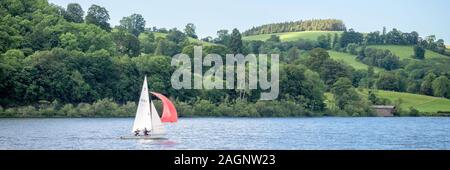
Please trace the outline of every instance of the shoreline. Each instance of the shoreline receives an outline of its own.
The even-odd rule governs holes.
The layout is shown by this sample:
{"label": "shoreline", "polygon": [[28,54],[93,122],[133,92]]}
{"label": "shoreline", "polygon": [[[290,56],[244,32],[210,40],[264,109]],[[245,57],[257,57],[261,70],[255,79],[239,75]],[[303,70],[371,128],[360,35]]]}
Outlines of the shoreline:
{"label": "shoreline", "polygon": [[[316,118],[423,118],[421,117],[428,118],[446,118],[450,117],[450,115],[432,115],[428,116],[392,116],[388,117],[378,116],[279,116],[253,117],[223,116],[194,116],[184,117],[182,116],[178,117],[183,119],[186,118],[225,118],[223,119],[232,118],[253,119],[258,118],[262,119],[267,118]],[[134,118],[134,116],[110,116],[98,117],[100,116],[94,117],[60,117],[54,116],[56,117],[0,117],[0,119],[68,119],[66,118],[75,119],[81,119],[88,118],[92,119],[113,118]]]}

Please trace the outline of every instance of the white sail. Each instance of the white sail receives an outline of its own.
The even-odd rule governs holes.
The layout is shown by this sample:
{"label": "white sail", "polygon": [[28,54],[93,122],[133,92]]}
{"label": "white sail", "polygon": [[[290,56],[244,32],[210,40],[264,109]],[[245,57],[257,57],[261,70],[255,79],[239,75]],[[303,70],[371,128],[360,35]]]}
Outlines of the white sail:
{"label": "white sail", "polygon": [[153,101],[151,101],[151,110],[152,126],[152,134],[164,134],[165,132],[165,130],[160,118],[156,109],[154,105]]}
{"label": "white sail", "polygon": [[152,123],[150,109],[150,102],[147,83],[147,78],[145,77],[140,97],[135,119],[133,125],[132,132],[134,132],[137,130],[144,131],[145,127],[148,131],[152,130]]}

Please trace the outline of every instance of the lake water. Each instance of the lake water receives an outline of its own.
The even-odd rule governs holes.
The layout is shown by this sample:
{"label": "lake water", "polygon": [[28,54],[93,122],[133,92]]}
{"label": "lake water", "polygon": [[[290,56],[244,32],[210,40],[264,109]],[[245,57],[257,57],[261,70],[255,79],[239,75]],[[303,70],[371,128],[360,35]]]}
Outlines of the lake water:
{"label": "lake water", "polygon": [[450,149],[450,118],[433,118],[427,117],[409,118],[400,118],[180,118],[178,123],[166,125],[168,140],[153,141],[149,140],[121,140],[120,136],[130,136],[133,118],[73,118],[43,119],[0,119],[0,149],[309,149],[426,149]]}

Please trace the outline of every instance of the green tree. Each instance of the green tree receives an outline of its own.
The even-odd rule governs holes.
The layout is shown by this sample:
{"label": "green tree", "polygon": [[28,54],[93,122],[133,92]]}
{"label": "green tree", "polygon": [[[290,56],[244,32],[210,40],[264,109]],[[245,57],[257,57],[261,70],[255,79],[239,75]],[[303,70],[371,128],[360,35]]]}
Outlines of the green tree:
{"label": "green tree", "polygon": [[436,77],[436,75],[432,73],[430,73],[426,75],[423,79],[422,83],[420,87],[420,91],[422,94],[429,95],[433,95],[433,90],[432,86],[433,82]]}
{"label": "green tree", "polygon": [[15,28],[17,25],[18,20],[17,18],[10,15],[3,16],[3,14],[1,18],[0,16],[0,53],[6,52],[8,49],[19,48],[24,38],[21,34],[19,30]]}
{"label": "green tree", "polygon": [[358,45],[353,43],[349,43],[351,44],[348,44],[346,48],[346,52],[351,53],[349,54],[357,55],[358,52],[357,51]]}
{"label": "green tree", "polygon": [[129,33],[124,30],[120,29],[114,29],[111,33],[117,49],[120,53],[129,55],[134,57],[139,55],[140,53],[140,43],[138,39],[133,35]]}
{"label": "green tree", "polygon": [[175,42],[176,44],[180,44],[185,42],[186,40],[187,42],[187,35],[180,31],[175,28],[172,29],[170,29],[166,37],[167,39],[167,40]]}
{"label": "green tree", "polygon": [[413,58],[422,60],[423,59],[425,58],[425,52],[426,52],[424,48],[422,46],[416,45],[415,45],[413,49],[414,51],[414,53]]}
{"label": "green tree", "polygon": [[321,66],[322,67],[324,61],[325,61],[331,58],[330,57],[327,51],[323,49],[319,48],[316,48],[310,51],[310,57],[307,61],[307,66],[309,66],[312,70],[316,70],[313,68],[320,69]]}
{"label": "green tree", "polygon": [[377,98],[375,94],[372,90],[369,90],[368,93],[368,100],[372,102],[374,104],[379,104],[377,102]]}
{"label": "green tree", "polygon": [[17,93],[19,88],[18,86],[24,86],[17,82],[17,78],[20,74],[20,72],[23,67],[23,59],[26,57],[22,51],[15,49],[11,49],[5,53],[0,55],[0,106],[9,106],[15,104],[16,101],[20,101],[20,95]]}
{"label": "green tree", "polygon": [[141,48],[141,52],[146,54],[150,54],[154,53],[156,47],[156,43],[154,34],[151,32],[148,33],[146,32],[142,33],[141,33],[138,38],[140,43]]}
{"label": "green tree", "polygon": [[374,31],[376,32],[371,32],[368,34],[367,35],[365,39],[365,43],[368,45],[377,44],[382,44],[382,39],[379,31]]}
{"label": "green tree", "polygon": [[432,89],[434,96],[441,97],[449,97],[450,95],[450,83],[447,77],[445,76],[441,76],[432,81]]}
{"label": "green tree", "polygon": [[336,33],[335,32],[332,43],[332,48],[336,48],[339,46],[337,46],[339,42],[339,35]]}
{"label": "green tree", "polygon": [[146,21],[145,20],[142,16],[141,14],[132,14],[132,15],[127,17],[123,17],[120,21],[120,27],[121,27],[126,30],[130,33],[137,37],[139,36],[139,34],[143,32],[145,28]]}
{"label": "green tree", "polygon": [[266,41],[275,42],[280,42],[281,41],[279,36],[275,35],[271,35],[269,39]]}
{"label": "green tree", "polygon": [[379,89],[394,91],[399,91],[399,82],[397,78],[394,73],[388,72],[381,72],[377,80],[376,81],[376,87]]}
{"label": "green tree", "polygon": [[320,79],[318,74],[310,71],[303,65],[295,65],[289,64],[283,66],[280,70],[280,94],[286,94],[280,98],[290,99],[294,99],[296,101],[305,105],[305,107],[314,110],[324,110],[324,95],[323,97],[324,89],[324,84]]}
{"label": "green tree", "polygon": [[233,29],[230,39],[230,43],[228,47],[229,47],[230,51],[234,54],[244,53],[243,52],[243,47],[242,38],[240,33],[239,30],[235,28],[236,29]]}
{"label": "green tree", "polygon": [[79,4],[75,3],[69,3],[67,6],[67,8],[64,14],[64,17],[67,21],[72,22],[78,23],[82,23],[84,22],[83,18],[84,14],[84,12],[82,8]]}
{"label": "green tree", "polygon": [[266,34],[285,32],[306,31],[342,31],[346,30],[346,27],[343,21],[334,19],[314,19],[312,20],[303,20],[291,22],[276,23],[263,25],[261,26],[254,27],[244,32],[243,34],[247,36],[249,35]]}
{"label": "green tree", "polygon": [[229,32],[228,34],[228,30],[221,30],[217,31],[217,38],[216,38],[212,41],[215,43],[221,44],[227,46],[229,45],[230,41],[231,38]]}
{"label": "green tree", "polygon": [[76,36],[73,34],[69,32],[68,33],[62,34],[60,37],[61,47],[65,48],[69,50],[80,50],[79,47],[79,41],[78,41]]}
{"label": "green tree", "polygon": [[192,23],[188,23],[185,27],[184,31],[187,36],[192,38],[196,39],[199,37],[196,34],[196,28],[194,24]]}
{"label": "green tree", "polygon": [[320,48],[329,49],[330,47],[329,39],[326,38],[328,37],[324,35],[320,35],[317,39],[317,43],[318,42]]}
{"label": "green tree", "polygon": [[169,41],[165,39],[160,39],[162,40],[159,40],[156,46],[156,48],[154,54],[157,55],[161,55],[172,56],[176,54],[181,52],[181,51],[173,41]]}
{"label": "green tree", "polygon": [[106,8],[93,4],[88,10],[87,14],[85,18],[85,22],[89,24],[93,24],[98,26],[103,29],[107,31],[111,31],[111,28],[109,23],[108,22],[110,18],[108,11],[107,12]]}
{"label": "green tree", "polygon": [[346,77],[350,79],[351,77],[351,68],[339,62],[332,60],[326,50],[321,48],[317,48],[310,51],[310,57],[306,60],[306,64],[308,68],[319,73],[321,78],[325,83],[325,84],[330,86],[336,82],[340,77]]}
{"label": "green tree", "polygon": [[346,107],[344,106],[348,104],[352,101],[359,100],[359,97],[357,93],[354,89],[350,80],[351,79],[345,78],[340,78],[332,85],[331,92],[333,93],[336,104],[340,109],[344,109]]}
{"label": "green tree", "polygon": [[357,44],[361,44],[363,41],[363,34],[358,32],[356,32],[352,29],[348,30],[350,31],[345,31],[341,34],[339,45],[340,43],[341,48],[343,48],[347,47],[348,44],[352,43]]}
{"label": "green tree", "polygon": [[405,37],[404,38],[403,33],[395,28],[393,29],[387,33],[385,39],[386,37],[386,43],[388,44],[392,44],[397,45],[406,44]]}
{"label": "green tree", "polygon": [[286,61],[289,63],[290,63],[299,58],[300,56],[300,51],[297,49],[299,48],[293,47],[289,49],[288,52]]}

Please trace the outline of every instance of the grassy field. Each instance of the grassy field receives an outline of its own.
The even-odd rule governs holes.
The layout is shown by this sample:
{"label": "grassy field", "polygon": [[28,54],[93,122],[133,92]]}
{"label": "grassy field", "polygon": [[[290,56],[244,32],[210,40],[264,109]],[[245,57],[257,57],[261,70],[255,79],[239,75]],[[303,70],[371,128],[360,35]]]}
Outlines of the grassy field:
{"label": "grassy field", "polygon": [[[363,63],[359,62],[356,58],[356,56],[346,53],[339,52],[333,51],[328,51],[331,58],[338,61],[341,61],[353,67],[354,69],[359,70],[367,70],[369,66]],[[382,68],[374,67],[374,71],[377,72],[384,70]]]}
{"label": "grassy field", "polygon": [[[400,108],[404,111],[409,111],[409,108],[412,107],[416,109],[424,115],[436,115],[437,111],[450,112],[450,99],[441,98],[429,96],[414,94],[408,93],[394,92],[390,91],[376,90],[375,93],[378,98],[382,98],[387,99],[394,103],[400,99],[401,101]],[[328,105],[335,100],[331,98],[334,96],[330,93],[325,93],[325,99],[326,97],[325,103]],[[364,90],[358,92],[367,98],[368,92],[365,88]]]}
{"label": "grassy field", "polygon": [[295,41],[299,39],[303,39],[316,40],[320,35],[324,35],[331,34],[333,37],[335,33],[341,34],[343,32],[339,31],[306,31],[304,32],[288,32],[284,33],[264,34],[247,36],[243,37],[243,40],[246,41],[259,40],[264,41],[270,38],[271,35],[275,35],[279,36],[281,41]]}
{"label": "grassy field", "polygon": [[[197,39],[193,39],[195,38],[188,37],[189,41],[192,42],[198,43],[204,45],[202,46],[207,46],[216,45],[213,43],[207,42]],[[167,34],[163,33],[155,32],[153,32],[155,36],[155,38],[162,37],[166,37]]]}
{"label": "grassy field", "polygon": [[[401,109],[408,111],[410,107],[412,107],[420,111],[420,112],[429,113],[436,113],[440,111],[450,112],[450,101],[449,99],[441,98],[430,96],[407,93],[395,92],[390,91],[376,90],[375,94],[380,98],[384,98],[389,100],[393,102],[394,103],[400,99],[401,99],[401,103],[400,105]],[[363,89],[362,94],[366,96],[368,95],[368,91]]]}
{"label": "grassy field", "polygon": [[[372,45],[367,47],[371,47],[381,49],[385,49],[389,50],[399,57],[401,59],[412,59],[413,51],[413,46],[409,46],[393,45]],[[426,59],[435,58],[450,58],[445,56],[429,50],[426,50],[425,57]]]}

